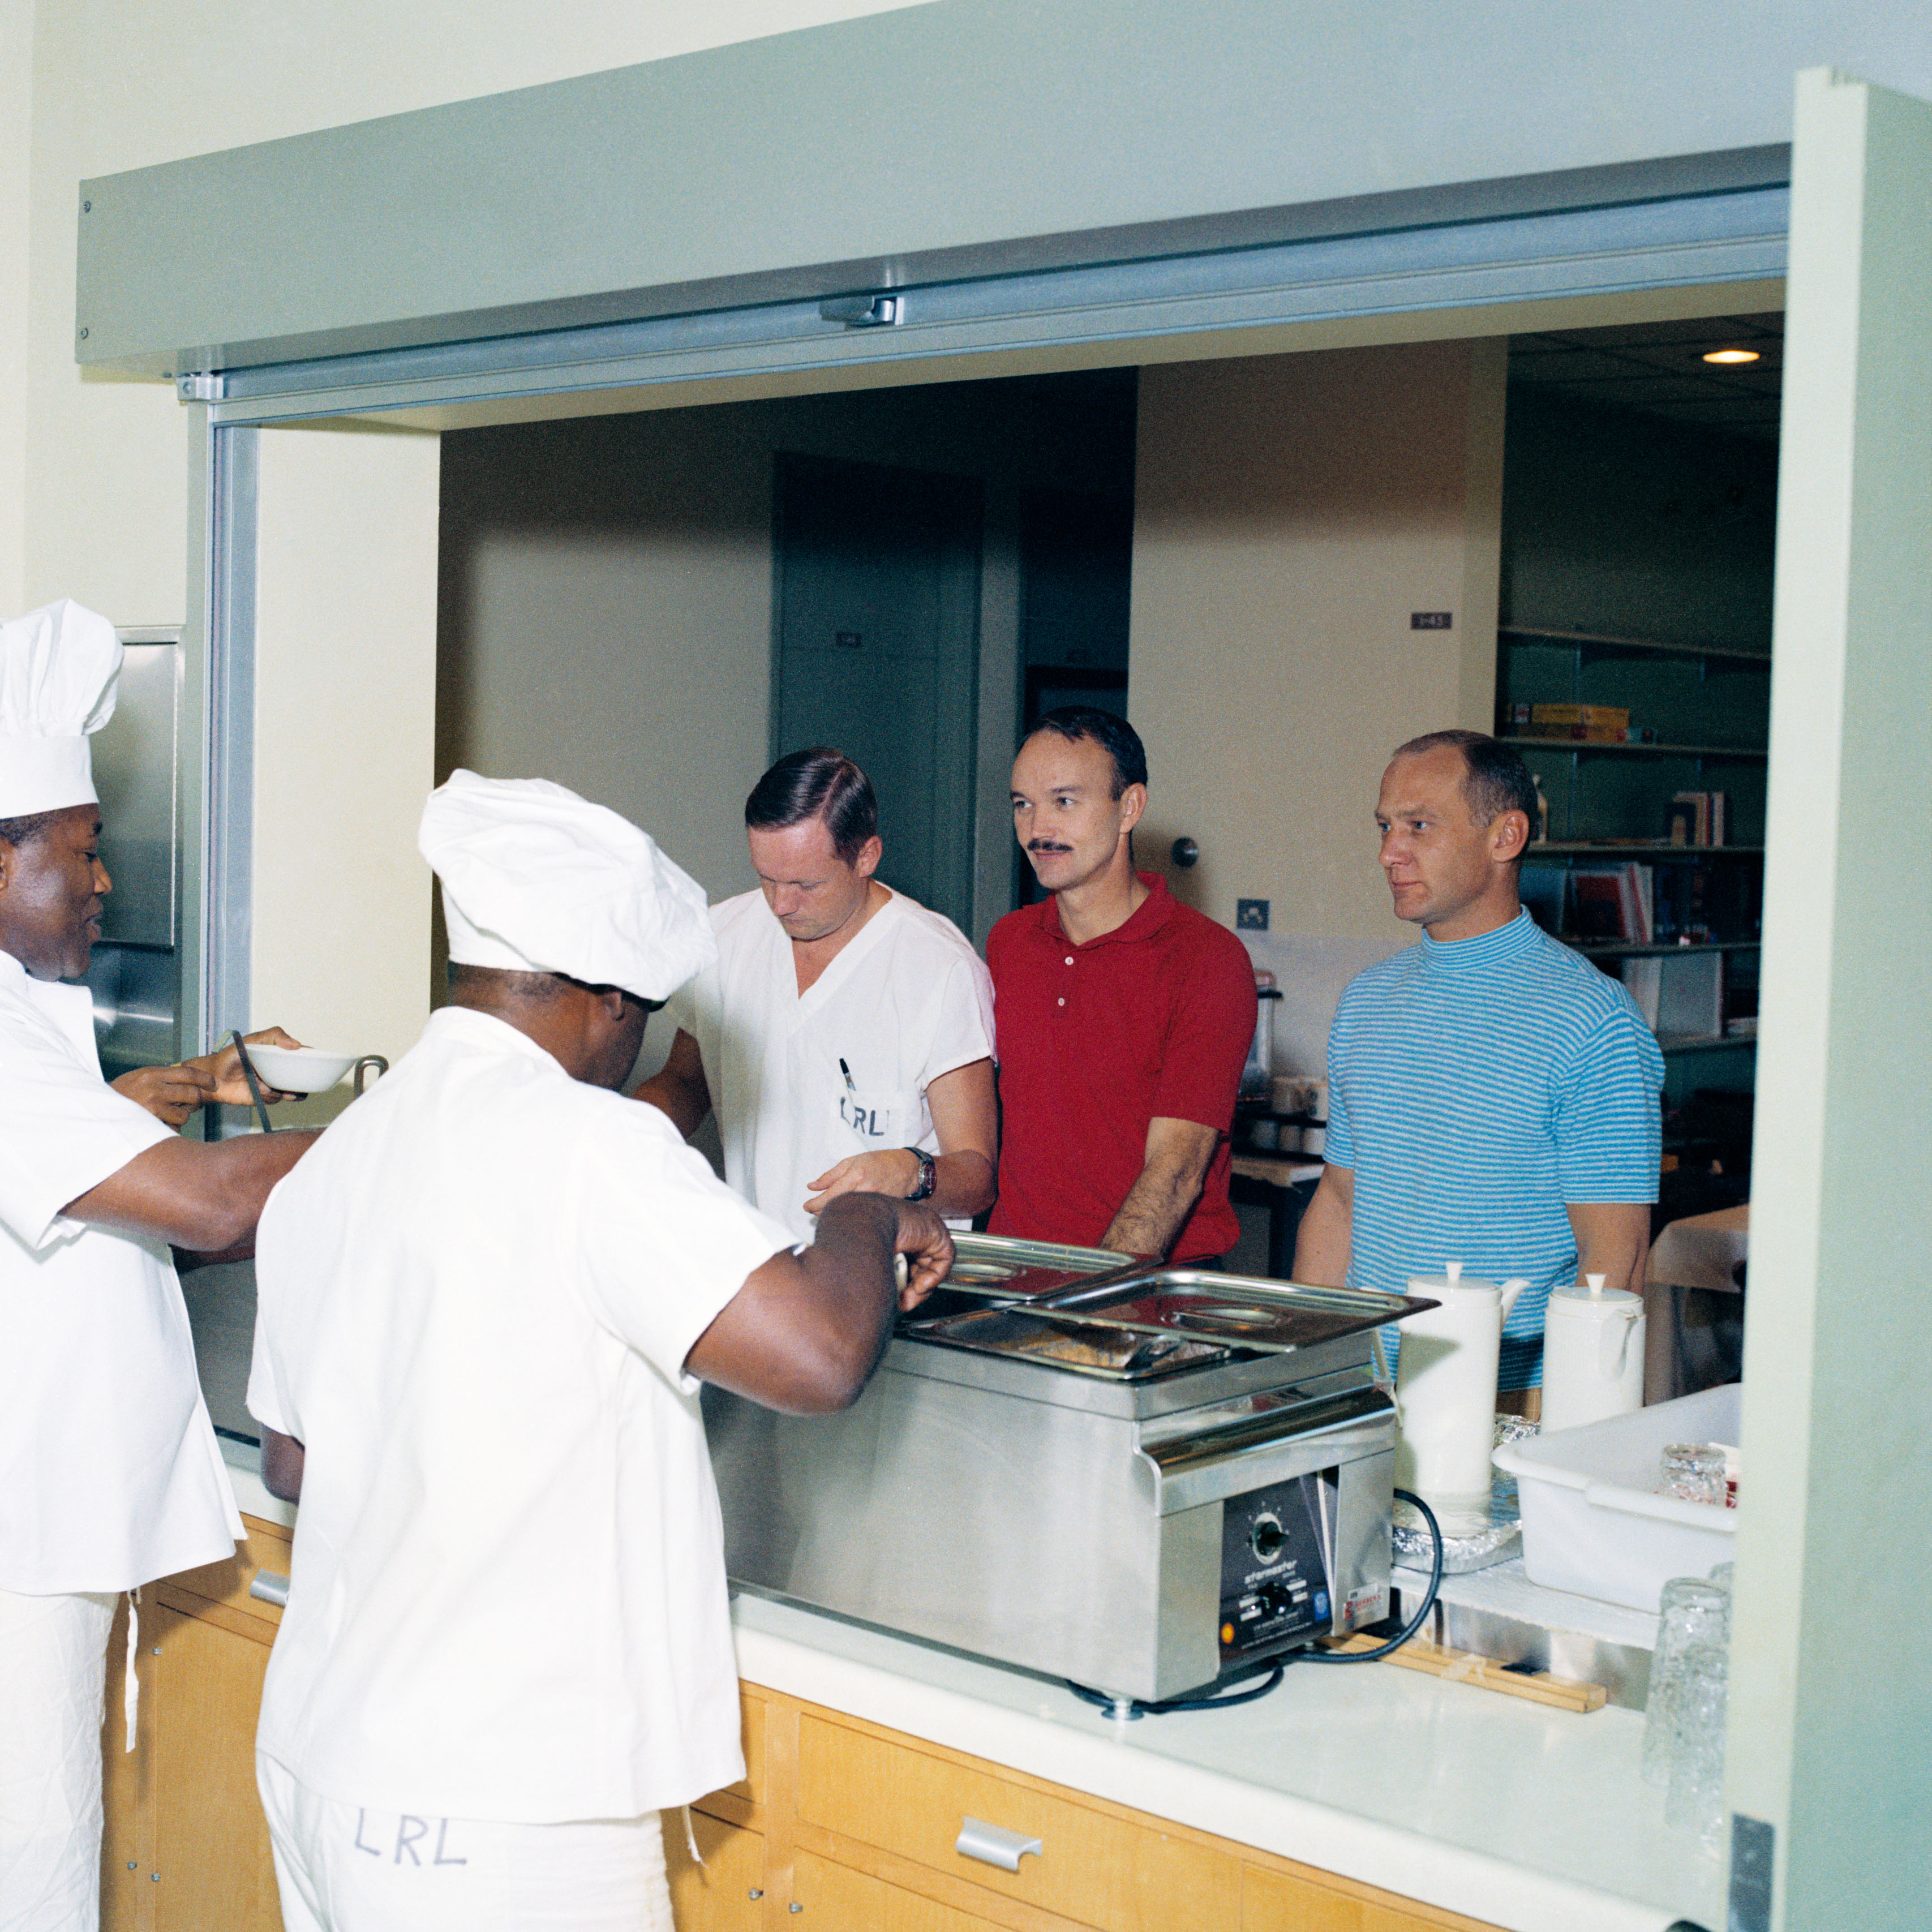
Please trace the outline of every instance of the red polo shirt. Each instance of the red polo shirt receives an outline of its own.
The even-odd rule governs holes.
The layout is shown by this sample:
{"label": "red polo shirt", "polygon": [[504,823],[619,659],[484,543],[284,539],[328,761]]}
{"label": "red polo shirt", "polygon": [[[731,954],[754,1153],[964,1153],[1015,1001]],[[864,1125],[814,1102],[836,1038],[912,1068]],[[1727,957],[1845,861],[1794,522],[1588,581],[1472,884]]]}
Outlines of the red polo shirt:
{"label": "red polo shirt", "polygon": [[[1053,898],[1004,916],[990,933],[986,953],[994,982],[1002,1122],[998,1195],[989,1226],[994,1234],[1091,1246],[1098,1242],[1144,1166],[1148,1124],[1156,1117],[1192,1120],[1227,1133],[1257,1014],[1254,970],[1243,944],[1228,930],[1178,902],[1159,875],[1139,873],[1150,895],[1124,926],[1082,945],[1065,939]],[[1224,1137],[1208,1169],[1202,1193],[1172,1250],[1177,1262],[1216,1257],[1234,1245],[1240,1228],[1228,1198],[1229,1146]]]}

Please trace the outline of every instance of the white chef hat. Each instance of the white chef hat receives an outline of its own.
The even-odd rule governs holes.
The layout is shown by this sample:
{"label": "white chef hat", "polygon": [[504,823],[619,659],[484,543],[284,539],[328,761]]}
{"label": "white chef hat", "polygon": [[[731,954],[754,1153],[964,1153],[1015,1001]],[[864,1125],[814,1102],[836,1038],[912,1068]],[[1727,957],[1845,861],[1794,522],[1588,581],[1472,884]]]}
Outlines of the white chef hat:
{"label": "white chef hat", "polygon": [[23,817],[95,802],[88,740],[112,716],[123,649],[110,621],[68,599],[63,599],[0,625],[0,819]]}
{"label": "white chef hat", "polygon": [[451,961],[504,970],[556,973],[593,985],[617,985],[649,1000],[662,1000],[717,956],[704,890],[657,848],[649,836],[616,813],[548,780],[492,780],[460,769],[429,796],[419,827],[418,848],[441,880]]}

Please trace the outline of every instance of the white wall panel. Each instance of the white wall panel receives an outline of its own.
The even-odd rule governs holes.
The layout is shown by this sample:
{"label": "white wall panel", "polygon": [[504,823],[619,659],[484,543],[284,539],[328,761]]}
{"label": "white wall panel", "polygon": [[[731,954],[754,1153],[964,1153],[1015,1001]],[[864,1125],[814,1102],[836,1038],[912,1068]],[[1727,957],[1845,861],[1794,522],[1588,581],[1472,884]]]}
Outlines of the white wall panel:
{"label": "white wall panel", "polygon": [[412,1044],[430,1010],[430,872],[416,850],[416,829],[431,783],[434,752],[440,439],[403,433],[262,431],[259,454],[250,1004],[254,1024],[281,1024],[308,1043],[397,1056]]}
{"label": "white wall panel", "polygon": [[1922,1281],[1932,1156],[1924,1127],[1932,1066],[1932,903],[1914,875],[1912,824],[1932,758],[1932,106],[1820,72],[1801,76],[1783,424],[1756,1140],[1754,1166],[1729,1796],[1736,1810],[1777,1828],[1783,1926],[1921,1924],[1932,1889],[1932,1785],[1924,1775],[1924,1741],[1932,1725],[1932,1676],[1912,1643],[1861,1642],[1850,1611],[1880,1574],[1886,1601],[1917,1604],[1932,1596],[1932,1546],[1918,1531],[1932,1485],[1932,1378],[1925,1373]]}

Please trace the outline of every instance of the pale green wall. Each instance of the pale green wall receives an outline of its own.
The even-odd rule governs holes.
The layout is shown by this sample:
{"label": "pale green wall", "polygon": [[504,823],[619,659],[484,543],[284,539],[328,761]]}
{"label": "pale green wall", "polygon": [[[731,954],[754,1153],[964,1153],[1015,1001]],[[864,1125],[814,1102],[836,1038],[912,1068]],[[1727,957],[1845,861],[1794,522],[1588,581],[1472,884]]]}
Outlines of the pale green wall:
{"label": "pale green wall", "polygon": [[1932,1546],[1923,1532],[1932,1485],[1932,1376],[1926,1372],[1924,1229],[1932,1176],[1926,1117],[1932,1082],[1932,902],[1916,877],[1914,824],[1932,756],[1932,254],[1924,244],[1932,194],[1932,106],[1816,73],[1801,76],[1786,362],[1760,1071],[1750,1285],[1728,1790],[1733,1807],[1777,1826],[1784,1892],[1778,1924],[1791,1928],[1923,1926],[1932,1894],[1932,1782],[1925,1772],[1932,1676],[1911,1633],[1864,1641],[1856,1612],[1874,1586],[1882,1603],[1915,1608],[1932,1598]]}

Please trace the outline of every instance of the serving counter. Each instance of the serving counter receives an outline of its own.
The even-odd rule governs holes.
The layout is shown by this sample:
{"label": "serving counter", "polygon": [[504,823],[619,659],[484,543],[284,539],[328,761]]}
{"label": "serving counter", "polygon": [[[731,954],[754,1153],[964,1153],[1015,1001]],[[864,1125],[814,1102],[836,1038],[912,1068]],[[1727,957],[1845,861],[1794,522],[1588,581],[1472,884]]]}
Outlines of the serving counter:
{"label": "serving counter", "polygon": [[[693,1868],[670,1832],[681,1930],[818,1926],[848,1932],[1061,1932],[1084,1926],[1112,1932],[1400,1932],[1503,1927],[1512,1932],[1662,1932],[1682,1918],[1710,1928],[1722,1924],[1720,1866],[1663,1823],[1661,1796],[1638,1779],[1639,1717],[1612,1706],[1581,1715],[1395,1667],[1292,1666],[1272,1694],[1242,1708],[1114,1721],[1054,1682],[794,1607],[742,1595],[732,1611],[746,1698],[748,1782],[700,1802],[694,1824],[707,1868]],[[249,1761],[254,1706],[278,1616],[274,1580],[286,1572],[291,1511],[260,1488],[252,1448],[224,1444],[250,1541],[234,1561],[156,1586],[142,1624],[143,1747],[134,1760],[110,1753],[109,1927],[272,1932],[278,1923]],[[967,1818],[1041,1844],[1010,1873],[954,1849]]]}

